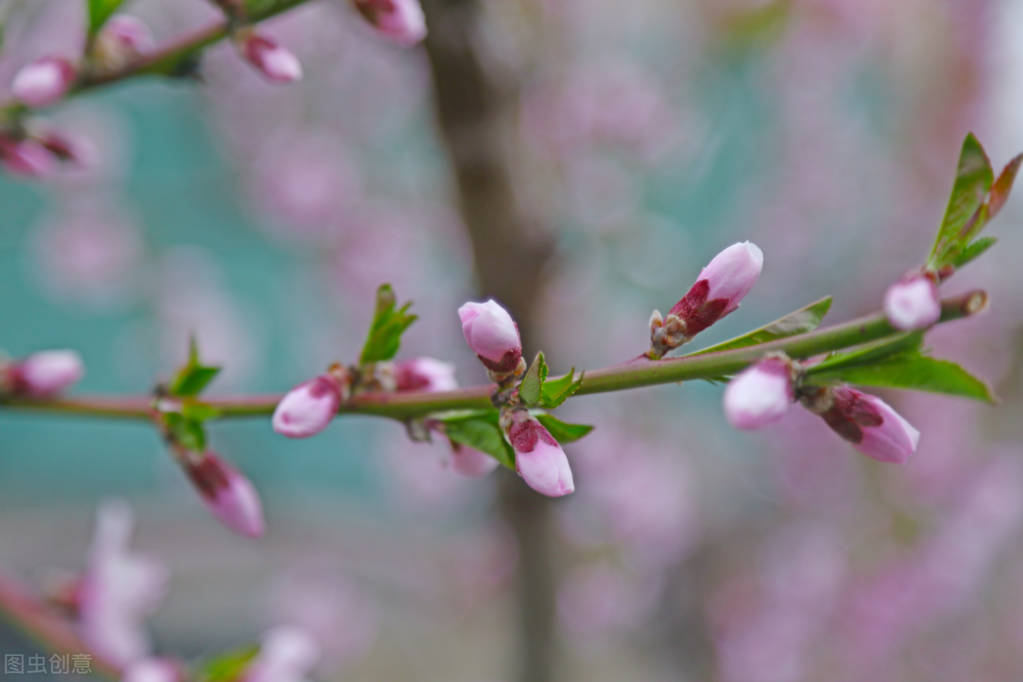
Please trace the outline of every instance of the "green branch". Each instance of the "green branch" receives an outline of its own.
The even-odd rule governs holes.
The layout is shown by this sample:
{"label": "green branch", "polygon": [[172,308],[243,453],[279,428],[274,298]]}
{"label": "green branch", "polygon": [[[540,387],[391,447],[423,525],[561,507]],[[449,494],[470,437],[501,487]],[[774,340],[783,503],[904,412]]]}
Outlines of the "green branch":
{"label": "green branch", "polygon": [[[845,349],[899,334],[879,312],[842,323],[770,342],[738,349],[704,353],[655,361],[641,358],[616,366],[584,372],[582,385],[574,396],[619,391],[648,386],[700,379],[712,379],[738,372],[771,351],[781,351],[796,360]],[[339,409],[339,414],[365,414],[405,420],[448,410],[489,408],[493,385],[482,385],[446,392],[364,393],[353,397]],[[47,400],[8,398],[0,401],[0,407],[16,410],[94,417],[151,420],[154,414],[152,396],[135,397],[89,397]],[[209,399],[202,401],[218,410],[217,418],[265,417],[273,413],[280,396],[248,396],[235,398]],[[985,308],[987,297],[982,289],[942,300],[941,323],[970,316]]]}

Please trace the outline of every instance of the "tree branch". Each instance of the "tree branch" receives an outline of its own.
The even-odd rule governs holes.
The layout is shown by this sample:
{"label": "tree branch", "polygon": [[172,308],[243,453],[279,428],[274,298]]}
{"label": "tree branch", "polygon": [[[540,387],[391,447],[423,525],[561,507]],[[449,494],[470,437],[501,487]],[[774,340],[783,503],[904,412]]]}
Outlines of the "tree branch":
{"label": "tree branch", "polygon": [[[900,333],[888,323],[883,313],[879,312],[814,331],[745,348],[656,360],[640,358],[619,365],[585,372],[583,383],[576,396],[625,390],[647,386],[701,379],[711,379],[735,373],[772,351],[780,351],[797,360],[848,348]],[[442,392],[363,393],[355,396],[340,407],[339,414],[363,414],[406,420],[448,410],[489,408],[493,384]],[[95,417],[152,420],[154,413],[153,398],[149,396],[131,397],[86,397],[46,400],[12,397],[0,399],[0,407],[7,409]],[[203,402],[219,409],[218,418],[265,417],[273,413],[280,395],[205,399]],[[987,297],[983,290],[975,290],[944,299],[939,324],[970,316],[985,308]]]}

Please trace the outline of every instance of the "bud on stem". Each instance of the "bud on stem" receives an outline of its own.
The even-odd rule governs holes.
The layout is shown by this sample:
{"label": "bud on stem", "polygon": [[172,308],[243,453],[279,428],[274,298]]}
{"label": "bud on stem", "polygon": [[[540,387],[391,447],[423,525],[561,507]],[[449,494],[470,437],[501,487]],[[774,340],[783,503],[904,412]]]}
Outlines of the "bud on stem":
{"label": "bud on stem", "polygon": [[794,400],[794,364],[782,354],[767,356],[734,377],[726,387],[723,398],[725,414],[731,424],[737,429],[756,429],[781,418]]}
{"label": "bud on stem", "polygon": [[348,398],[350,390],[350,379],[346,369],[337,365],[329,372],[297,385],[283,397],[277,405],[272,418],[273,429],[280,434],[293,438],[303,438],[315,435],[327,427],[337,412],[342,401]]}
{"label": "bud on stem", "polygon": [[491,298],[484,303],[468,302],[462,305],[458,310],[464,336],[469,346],[491,373],[491,377],[500,384],[525,370],[525,365],[522,355],[522,346],[518,328],[510,314]]}
{"label": "bud on stem", "polygon": [[513,408],[504,412],[501,416],[502,425],[509,442],[515,452],[516,468],[518,472],[529,486],[541,494],[552,497],[563,496],[574,492],[574,483],[571,469],[566,455],[560,445],[543,425],[525,409]]}
{"label": "bud on stem", "polygon": [[22,67],[15,75],[11,85],[12,94],[23,103],[32,107],[44,107],[55,103],[60,100],[71,86],[75,78],[75,68],[67,59],[48,55]]}
{"label": "bud on stem", "polygon": [[265,529],[260,499],[253,485],[239,470],[212,452],[202,454],[178,449],[177,453],[184,470],[200,494],[207,507],[228,528],[248,537],[255,538],[262,536]]}
{"label": "bud on stem", "polygon": [[698,333],[738,308],[739,303],[751,289],[760,275],[763,264],[763,252],[754,244],[747,241],[734,244],[717,254],[701,272],[697,280],[684,297],[675,304],[664,317],[656,310],[652,316],[650,327],[651,349],[646,355],[652,359],[658,359],[671,350],[690,340]]}
{"label": "bud on stem", "polygon": [[915,451],[919,440],[919,432],[891,407],[878,397],[861,392],[846,385],[801,389],[800,399],[809,410],[821,416],[831,429],[854,446],[859,452],[882,462],[905,463]]}
{"label": "bud on stem", "polygon": [[905,331],[929,327],[941,317],[941,306],[937,283],[937,274],[926,272],[918,272],[902,278],[887,290],[884,300],[884,309],[887,318],[893,327]]}

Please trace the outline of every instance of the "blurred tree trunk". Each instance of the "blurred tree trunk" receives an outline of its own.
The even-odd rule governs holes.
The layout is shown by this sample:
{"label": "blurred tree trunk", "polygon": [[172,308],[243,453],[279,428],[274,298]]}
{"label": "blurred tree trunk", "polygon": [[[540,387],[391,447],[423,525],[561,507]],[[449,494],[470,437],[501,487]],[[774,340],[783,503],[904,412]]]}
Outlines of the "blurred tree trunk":
{"label": "blurred tree trunk", "polygon": [[[537,220],[516,202],[508,153],[514,136],[510,124],[517,105],[518,83],[506,73],[500,79],[485,70],[483,56],[478,52],[480,11],[478,0],[426,0],[424,4],[431,32],[426,44],[431,64],[438,120],[456,177],[461,216],[471,238],[480,295],[497,298],[515,317],[529,352],[539,348],[533,302],[542,294],[542,275],[551,252],[550,237],[537,228]],[[499,504],[502,515],[514,532],[519,547],[518,592],[520,643],[518,679],[524,682],[547,682],[553,679],[556,659],[554,545],[551,501],[536,494],[511,475],[499,477]]]}

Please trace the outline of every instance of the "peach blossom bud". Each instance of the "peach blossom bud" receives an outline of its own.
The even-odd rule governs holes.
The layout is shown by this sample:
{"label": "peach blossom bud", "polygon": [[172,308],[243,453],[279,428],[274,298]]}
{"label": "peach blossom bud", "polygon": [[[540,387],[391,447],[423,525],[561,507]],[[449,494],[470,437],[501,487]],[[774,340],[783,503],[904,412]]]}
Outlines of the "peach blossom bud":
{"label": "peach blossom bud", "polygon": [[552,497],[559,497],[572,493],[574,489],[573,477],[567,457],[562,448],[543,425],[526,410],[514,410],[510,415],[510,423],[506,429],[507,437],[515,452],[517,470],[527,484],[539,493]]}
{"label": "peach blossom bud", "polygon": [[56,169],[56,160],[53,154],[45,145],[35,140],[27,139],[15,141],[0,135],[0,160],[5,170],[13,174],[30,178],[43,178],[53,174]]}
{"label": "peach blossom bud", "polygon": [[410,46],[418,43],[426,37],[427,31],[424,14],[418,0],[355,0],[356,8],[376,30],[396,44]]}
{"label": "peach blossom bud", "polygon": [[302,438],[315,435],[327,427],[337,412],[345,389],[338,380],[330,374],[324,374],[300,384],[287,393],[278,404],[272,418],[273,429],[280,434],[293,438]]}
{"label": "peach blossom bud", "polygon": [[395,364],[394,371],[397,391],[447,391],[457,389],[457,383],[455,377],[455,366],[430,357],[420,357],[414,359],[401,361]]}
{"label": "peach blossom bud", "polygon": [[821,413],[822,418],[838,435],[851,442],[860,453],[883,462],[905,463],[915,451],[919,440],[919,432],[891,407],[878,397],[864,393],[847,386],[840,386],[832,389],[830,406]]}
{"label": "peach blossom bud", "polygon": [[201,495],[205,504],[216,517],[229,528],[239,533],[253,538],[260,537],[264,531],[264,522],[260,499],[257,492],[249,480],[237,469],[214,453],[208,452],[200,456],[190,453],[195,458],[184,461],[185,471]]}
{"label": "peach blossom bud", "polygon": [[451,442],[451,465],[453,470],[464,476],[472,478],[482,477],[493,471],[498,465],[497,460],[485,453],[463,444]]}
{"label": "peach blossom bud", "polygon": [[763,252],[754,244],[748,241],[733,244],[716,255],[701,272],[697,280],[686,295],[669,310],[669,315],[674,314],[685,323],[685,336],[690,338],[737,308],[740,302],[751,289],[760,275],[763,264]]}
{"label": "peach blossom bud", "polygon": [[34,107],[48,106],[60,100],[70,87],[75,77],[75,69],[67,59],[49,56],[41,58],[24,66],[16,73],[11,86],[11,91],[16,98],[25,104]]}
{"label": "peach blossom bud", "polygon": [[785,359],[777,357],[768,357],[751,366],[733,378],[726,387],[723,400],[726,417],[736,429],[755,429],[777,420],[782,417],[794,399],[794,392],[790,366]]}
{"label": "peach blossom bud", "polygon": [[926,328],[936,322],[942,313],[937,286],[933,279],[924,274],[918,274],[900,280],[891,286],[887,291],[884,298],[884,310],[890,324],[899,330],[909,330]]}
{"label": "peach blossom bud", "polygon": [[262,35],[253,33],[244,39],[241,50],[245,59],[257,69],[269,81],[275,83],[289,83],[300,80],[302,76],[302,64],[294,54],[271,39]]}
{"label": "peach blossom bud", "polygon": [[155,41],[152,32],[144,22],[133,16],[119,13],[108,20],[98,34],[93,49],[95,59],[107,69],[118,69],[154,49]]}
{"label": "peach blossom bud", "polygon": [[36,352],[17,362],[9,369],[10,375],[15,392],[35,397],[53,396],[77,382],[84,375],[84,368],[80,355],[74,350],[52,350]]}
{"label": "peach blossom bud", "polygon": [[259,652],[242,677],[243,682],[303,682],[307,677],[308,673],[320,658],[320,648],[316,641],[302,629],[291,626],[281,626],[268,631],[264,636]]}
{"label": "peach blossom bud", "polygon": [[522,357],[522,346],[517,326],[508,312],[491,298],[484,303],[468,302],[462,305],[458,310],[464,336],[468,344],[487,368],[495,372],[507,373],[515,371]]}

